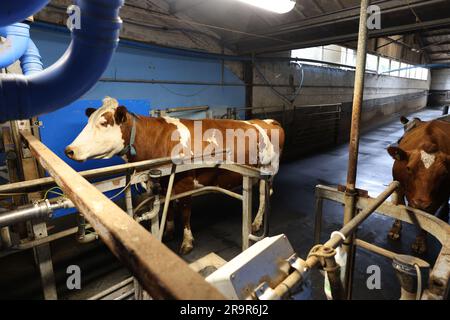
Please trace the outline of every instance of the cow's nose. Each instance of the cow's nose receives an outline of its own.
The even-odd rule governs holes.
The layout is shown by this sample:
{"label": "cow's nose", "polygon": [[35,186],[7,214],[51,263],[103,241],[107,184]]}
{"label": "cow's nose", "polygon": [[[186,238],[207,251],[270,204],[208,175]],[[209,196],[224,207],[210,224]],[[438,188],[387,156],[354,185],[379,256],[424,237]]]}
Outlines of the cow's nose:
{"label": "cow's nose", "polygon": [[65,150],[65,152],[66,156],[70,158],[71,159],[73,159],[74,155],[74,152],[72,148],[71,147],[67,147]]}

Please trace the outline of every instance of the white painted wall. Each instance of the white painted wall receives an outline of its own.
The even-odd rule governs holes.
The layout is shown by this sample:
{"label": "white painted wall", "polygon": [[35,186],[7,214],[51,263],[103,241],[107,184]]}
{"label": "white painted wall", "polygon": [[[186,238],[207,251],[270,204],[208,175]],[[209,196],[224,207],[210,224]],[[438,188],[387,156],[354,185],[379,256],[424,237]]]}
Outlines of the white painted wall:
{"label": "white painted wall", "polygon": [[442,69],[438,70],[433,70],[432,72],[432,76],[431,89],[434,90],[450,90],[450,69]]}

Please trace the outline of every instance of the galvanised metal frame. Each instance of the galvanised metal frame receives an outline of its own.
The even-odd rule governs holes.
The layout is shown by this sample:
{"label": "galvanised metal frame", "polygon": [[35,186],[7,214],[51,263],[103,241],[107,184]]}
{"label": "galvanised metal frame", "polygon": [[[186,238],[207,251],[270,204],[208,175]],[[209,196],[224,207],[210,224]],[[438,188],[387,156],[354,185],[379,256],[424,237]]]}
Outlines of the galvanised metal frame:
{"label": "galvanised metal frame", "polygon": [[[410,224],[416,224],[436,238],[442,246],[440,253],[430,274],[429,285],[428,289],[424,291],[422,299],[445,299],[449,293],[450,283],[450,225],[438,218],[423,211],[402,205],[397,205],[392,202],[386,201],[379,206],[374,210],[380,214],[397,219]],[[335,188],[321,185],[316,185],[316,200],[315,223],[315,243],[319,243],[322,223],[322,215],[323,201],[328,200],[344,204],[346,200],[346,193]],[[355,238],[354,242],[357,246],[369,251],[386,257],[392,259],[397,253],[388,250],[366,242],[360,239]],[[355,210],[364,210],[374,204],[376,199],[369,197],[364,197],[360,196],[355,199]],[[355,216],[359,217],[362,213]],[[355,271],[351,268],[350,272]]]}
{"label": "galvanised metal frame", "polygon": [[[128,186],[125,190],[125,199],[131,199],[131,185],[148,181],[150,169],[158,168],[161,172],[161,177],[170,176],[172,183],[169,187],[165,198],[160,202],[168,205],[170,201],[189,196],[195,196],[212,192],[219,192],[235,198],[241,200],[243,204],[242,245],[243,250],[249,247],[252,241],[258,241],[260,237],[252,235],[251,227],[252,217],[252,190],[253,182],[257,180],[266,182],[265,178],[257,168],[236,164],[197,164],[193,163],[174,165],[172,158],[166,158],[139,162],[86,171],[79,174],[73,170],[30,133],[23,131],[22,136],[33,154],[43,167],[48,170],[52,177],[21,182],[0,186],[0,193],[13,192],[28,192],[41,190],[58,184],[70,200],[68,206],[76,206],[80,212],[91,224],[97,232],[90,240],[100,237],[139,280],[138,286],[142,285],[153,297],[193,299],[200,297],[204,299],[218,297],[216,290],[210,288],[209,284],[197,281],[193,275],[186,280],[186,287],[189,281],[199,282],[198,286],[204,289],[202,293],[183,293],[179,295],[175,286],[170,285],[170,292],[160,292],[165,288],[154,288],[155,284],[159,286],[164,280],[159,279],[159,267],[148,261],[149,253],[142,254],[140,250],[147,251],[141,248],[148,242],[155,250],[152,255],[166,255],[167,263],[173,263],[179,266],[171,271],[180,273],[187,265],[180,259],[173,259],[172,252],[161,244],[156,245],[155,241],[147,231],[139,245],[126,238],[135,232],[143,236],[141,227],[136,221],[127,219],[122,210],[111,201],[103,196],[102,192],[114,190]],[[172,195],[173,180],[176,174],[200,168],[217,168],[241,174],[243,178],[243,193],[239,194],[219,187],[202,187],[182,194]],[[26,242],[5,252],[0,253],[0,257],[22,250],[31,248],[79,232],[79,227],[60,232],[35,241]],[[84,177],[95,178],[120,174],[126,175],[90,184]],[[161,241],[168,206],[164,205],[163,217],[158,234],[153,235]],[[113,223],[114,219],[121,221],[130,228],[124,236],[117,228],[117,224]],[[133,215],[133,209],[131,201],[126,201],[128,217]],[[110,216],[98,218],[104,214],[106,207],[115,213]],[[143,270],[137,270],[137,266],[129,260],[133,261],[142,259],[143,264],[138,267]],[[153,273],[155,278],[148,280],[147,275]],[[123,239],[111,239],[111,235]],[[130,250],[133,245],[138,247]],[[130,175],[133,170],[136,174]]]}

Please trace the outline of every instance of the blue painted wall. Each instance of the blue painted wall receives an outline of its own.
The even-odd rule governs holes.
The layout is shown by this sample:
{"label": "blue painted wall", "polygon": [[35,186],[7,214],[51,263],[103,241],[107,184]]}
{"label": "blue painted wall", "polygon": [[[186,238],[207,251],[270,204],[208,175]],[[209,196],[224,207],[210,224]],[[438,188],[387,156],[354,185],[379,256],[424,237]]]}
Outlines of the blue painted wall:
{"label": "blue painted wall", "polygon": [[[245,103],[245,87],[231,87],[163,84],[103,82],[97,83],[89,92],[76,102],[55,112],[39,117],[44,122],[41,131],[43,142],[64,159],[63,151],[68,142],[72,141],[80,131],[87,121],[83,111],[88,107],[99,107],[104,96],[111,96],[118,99],[132,111],[136,113],[149,115],[150,109],[183,106],[208,105],[212,109],[224,109],[228,107],[243,107]],[[212,82],[217,83],[222,81],[222,67],[220,61],[198,59],[160,53],[126,44],[120,44],[111,63],[102,78],[141,80],[188,81]],[[61,57],[70,43],[70,34],[37,25],[32,25],[31,36],[39,49],[44,63],[44,67],[48,67]],[[121,162],[120,157],[112,161],[89,161],[83,164],[70,161],[70,165],[77,170],[83,170],[105,166]],[[240,79],[225,67],[223,80],[228,83],[243,83]]]}
{"label": "blue painted wall", "polygon": [[[84,110],[89,107],[101,107],[101,100],[106,96],[111,96],[117,99],[130,110],[138,114],[149,115],[150,109],[157,109],[182,106],[209,105],[212,110],[225,109],[229,107],[243,107],[245,103],[245,87],[232,87],[185,85],[113,82],[103,81],[97,83],[92,89],[79,100],[64,108],[52,113],[39,117],[43,124],[41,131],[42,141],[77,171],[85,170],[123,163],[122,159],[118,157],[108,160],[90,160],[84,163],[80,163],[67,159],[64,154],[65,147],[75,138],[87,122]],[[222,79],[222,67],[220,61],[198,59],[160,53],[137,46],[122,43],[117,50],[111,63],[102,78],[138,80],[193,81],[219,83]],[[34,24],[31,29],[31,36],[39,49],[44,63],[44,67],[48,67],[61,57],[70,43],[70,34],[53,28]],[[223,81],[230,83],[241,83],[243,82],[225,67]],[[74,212],[74,210],[56,212],[55,217]],[[111,192],[107,195],[115,194]]]}

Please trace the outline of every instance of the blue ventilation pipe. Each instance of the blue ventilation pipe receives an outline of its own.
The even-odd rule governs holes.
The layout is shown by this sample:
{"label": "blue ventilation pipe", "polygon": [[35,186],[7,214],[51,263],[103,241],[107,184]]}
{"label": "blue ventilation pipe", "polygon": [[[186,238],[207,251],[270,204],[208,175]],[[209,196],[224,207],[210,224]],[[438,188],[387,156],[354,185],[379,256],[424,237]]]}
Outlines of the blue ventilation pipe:
{"label": "blue ventilation pipe", "polygon": [[10,26],[0,28],[0,36],[6,38],[6,41],[0,45],[0,68],[4,68],[9,66],[19,59],[25,52],[28,46],[29,38],[30,34],[29,33],[30,28],[29,25],[22,23],[16,23]]}
{"label": "blue ventilation pipe", "polygon": [[68,105],[86,93],[98,80],[106,69],[118,44],[120,29],[122,22],[119,16],[119,10],[125,0],[79,0],[75,3],[80,7],[81,17],[81,28],[72,30],[72,41],[69,47],[62,57],[53,65],[41,72],[30,75],[14,75],[8,74],[0,76],[0,123],[9,120],[24,119],[53,111]]}
{"label": "blue ventilation pipe", "polygon": [[42,9],[50,0],[0,0],[0,27],[7,26],[15,23],[20,22],[26,19]]}
{"label": "blue ventilation pipe", "polygon": [[43,70],[43,63],[42,63],[40,54],[38,49],[34,43],[30,38],[29,40],[27,49],[20,59],[21,67],[22,71],[24,75],[29,75],[37,73]]}

